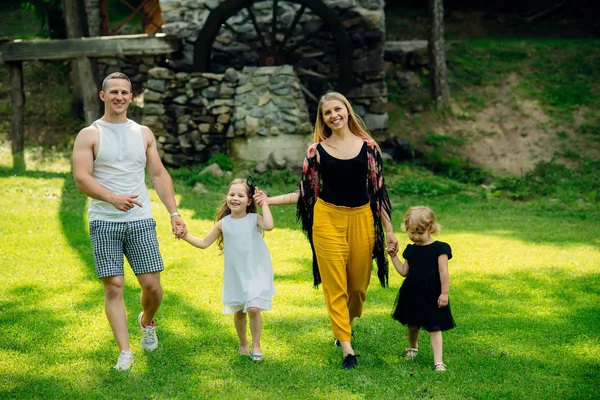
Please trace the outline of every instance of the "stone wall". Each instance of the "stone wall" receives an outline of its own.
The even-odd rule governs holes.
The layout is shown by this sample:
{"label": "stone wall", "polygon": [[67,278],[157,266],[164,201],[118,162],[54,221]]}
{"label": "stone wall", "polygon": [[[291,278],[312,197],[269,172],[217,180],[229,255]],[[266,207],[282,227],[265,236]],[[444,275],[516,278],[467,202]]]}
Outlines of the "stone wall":
{"label": "stone wall", "polygon": [[176,72],[166,68],[152,68],[148,74],[147,88],[144,92],[144,103],[142,124],[148,126],[156,135],[159,153],[164,163],[171,166],[179,166],[203,163],[212,155],[224,152],[227,131],[233,107],[233,97],[239,74],[233,70],[224,75]]}
{"label": "stone wall", "polygon": [[[384,55],[386,74],[389,80],[395,80],[404,94],[404,103],[407,111],[411,113],[415,113],[423,111],[427,104],[431,102],[430,86],[421,80],[421,76],[428,74],[428,42],[425,40],[416,40],[414,41],[392,41],[386,42]],[[446,47],[448,52],[449,46]]]}
{"label": "stone wall", "polygon": [[239,160],[266,161],[270,158],[283,159],[295,163],[301,160],[312,133],[306,104],[300,90],[298,80],[291,66],[275,67],[249,67],[240,72],[229,68],[224,74],[176,72],[167,68],[152,68],[148,73],[147,88],[144,92],[144,103],[142,124],[147,125],[156,135],[159,152],[164,163],[173,166],[191,165],[206,162],[213,154],[226,153]]}
{"label": "stone wall", "polygon": [[141,93],[145,88],[146,83],[148,79],[148,72],[152,67],[161,66],[165,64],[163,56],[128,57],[124,57],[106,58],[98,58],[97,61],[99,77],[101,79],[114,72],[121,72],[126,74],[130,79],[132,83],[132,90],[135,96]]}

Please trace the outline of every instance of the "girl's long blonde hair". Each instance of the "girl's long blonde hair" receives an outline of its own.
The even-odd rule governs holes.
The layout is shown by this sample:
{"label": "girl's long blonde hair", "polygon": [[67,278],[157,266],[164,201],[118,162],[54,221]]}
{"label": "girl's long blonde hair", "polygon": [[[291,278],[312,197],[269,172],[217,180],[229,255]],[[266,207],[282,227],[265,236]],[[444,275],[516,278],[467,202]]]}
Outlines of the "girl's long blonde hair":
{"label": "girl's long blonde hair", "polygon": [[401,229],[406,232],[410,227],[419,231],[426,231],[433,235],[439,233],[442,227],[437,220],[433,210],[425,206],[415,206],[409,208],[405,214]]}
{"label": "girl's long blonde hair", "polygon": [[[237,184],[242,184],[245,186],[249,200],[250,201],[246,209],[247,213],[257,213],[256,205],[252,197],[251,186],[247,180],[237,178],[230,182],[227,188],[227,195],[232,185]],[[227,204],[227,200],[225,199],[220,203],[215,216],[215,223],[221,220],[226,216],[231,214],[231,210],[229,208]],[[221,233],[217,240],[217,244],[219,249],[223,252],[223,234]]]}
{"label": "girl's long blonde hair", "polygon": [[339,92],[331,91],[323,95],[320,99],[318,106],[317,115],[314,132],[314,142],[322,142],[332,134],[331,129],[325,124],[324,120],[322,107],[325,102],[334,100],[342,102],[348,110],[348,126],[351,132],[355,135],[364,138],[372,138],[362,118],[356,114],[347,98]]}

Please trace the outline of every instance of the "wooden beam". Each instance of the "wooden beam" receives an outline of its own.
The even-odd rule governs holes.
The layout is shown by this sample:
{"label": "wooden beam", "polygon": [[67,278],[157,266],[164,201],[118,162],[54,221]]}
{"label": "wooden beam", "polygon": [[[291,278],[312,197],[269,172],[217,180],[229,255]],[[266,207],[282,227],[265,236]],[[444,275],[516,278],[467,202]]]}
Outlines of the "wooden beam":
{"label": "wooden beam", "polygon": [[23,79],[22,62],[18,61],[8,63],[10,71],[11,94],[12,108],[12,119],[11,142],[11,149],[13,156],[17,156],[23,153],[24,149],[24,117],[25,99],[23,87]]}
{"label": "wooden beam", "polygon": [[139,56],[169,54],[179,50],[179,40],[175,37],[159,33],[154,35],[143,34],[137,35],[128,35],[57,40],[17,40],[10,42],[0,42],[0,62],[44,60],[65,60],[86,57],[98,58],[105,57]]}

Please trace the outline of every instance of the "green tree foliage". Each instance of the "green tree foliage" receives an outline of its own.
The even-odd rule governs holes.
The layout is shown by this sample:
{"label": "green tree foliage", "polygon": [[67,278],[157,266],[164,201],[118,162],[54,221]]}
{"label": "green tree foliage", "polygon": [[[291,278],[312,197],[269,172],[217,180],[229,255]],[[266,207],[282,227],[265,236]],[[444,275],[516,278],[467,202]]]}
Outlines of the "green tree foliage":
{"label": "green tree foliage", "polygon": [[35,14],[40,23],[41,36],[45,36],[54,39],[62,39],[66,37],[62,12],[62,5],[60,0],[29,0],[21,2],[21,8],[25,11]]}

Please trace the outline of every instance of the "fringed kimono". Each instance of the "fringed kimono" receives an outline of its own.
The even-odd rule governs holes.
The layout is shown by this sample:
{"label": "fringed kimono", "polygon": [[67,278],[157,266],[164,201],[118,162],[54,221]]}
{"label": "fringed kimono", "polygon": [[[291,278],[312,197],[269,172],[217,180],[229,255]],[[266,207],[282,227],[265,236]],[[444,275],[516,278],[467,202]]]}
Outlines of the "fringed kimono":
{"label": "fringed kimono", "polygon": [[[385,236],[382,219],[382,212],[386,213],[391,219],[392,208],[384,182],[381,154],[374,140],[369,138],[363,138],[367,145],[368,169],[368,174],[366,178],[367,190],[374,221],[375,243],[373,250],[373,258],[377,263],[378,269],[377,273],[382,287],[388,287],[388,263],[385,251]],[[313,217],[313,209],[321,189],[321,183],[317,158],[317,143],[313,143],[309,148],[303,164],[303,172],[301,181],[297,206],[297,217],[310,243],[313,255],[313,275],[315,288],[321,283],[321,279],[314,247],[312,235]]]}

